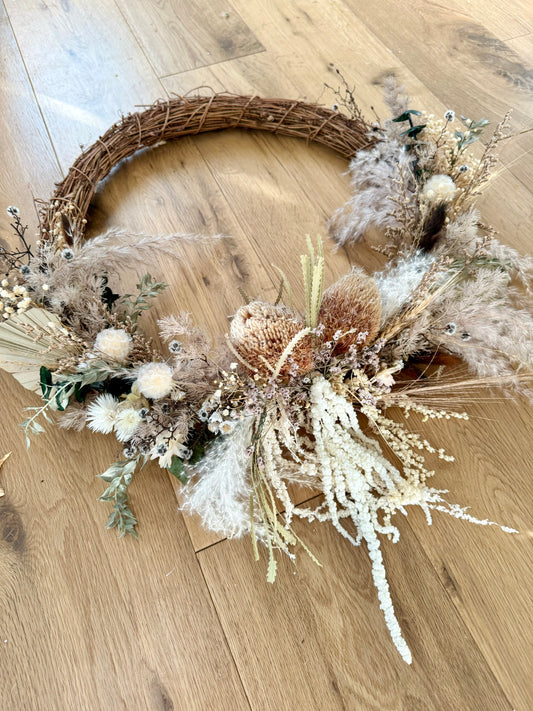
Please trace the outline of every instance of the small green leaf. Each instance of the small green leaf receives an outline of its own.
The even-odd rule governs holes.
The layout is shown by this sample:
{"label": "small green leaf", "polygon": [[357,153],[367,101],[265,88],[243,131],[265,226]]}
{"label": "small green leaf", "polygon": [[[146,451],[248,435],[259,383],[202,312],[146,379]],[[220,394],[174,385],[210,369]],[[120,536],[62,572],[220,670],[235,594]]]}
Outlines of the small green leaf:
{"label": "small green leaf", "polygon": [[185,470],[184,461],[175,454],[172,458],[172,464],[167,468],[169,472],[179,480],[182,484],[186,484],[188,480]]}
{"label": "small green leaf", "polygon": [[40,383],[43,395],[46,400],[49,397],[53,382],[52,379],[52,374],[50,370],[44,366],[40,366]]}
{"label": "small green leaf", "polygon": [[137,522],[131,510],[129,509],[127,499],[128,487],[132,480],[133,473],[139,460],[139,456],[129,460],[114,462],[100,477],[110,485],[98,499],[102,501],[113,502],[114,506],[107,523],[108,528],[117,528],[120,537],[129,534],[137,538],[135,527]]}
{"label": "small green leaf", "polygon": [[56,384],[57,391],[55,397],[55,401],[58,411],[64,411],[68,405],[70,400],[71,391],[70,387],[67,391],[65,382],[60,382]]}
{"label": "small green leaf", "polygon": [[404,112],[399,116],[391,120],[394,122],[403,122],[409,120],[409,116],[411,115],[415,115],[417,116],[421,115],[421,112],[417,110],[407,110]]}
{"label": "small green leaf", "polygon": [[400,134],[400,136],[408,136],[412,138],[416,138],[416,137],[426,126],[426,124],[421,124],[423,125],[418,125],[411,127],[405,131]]}

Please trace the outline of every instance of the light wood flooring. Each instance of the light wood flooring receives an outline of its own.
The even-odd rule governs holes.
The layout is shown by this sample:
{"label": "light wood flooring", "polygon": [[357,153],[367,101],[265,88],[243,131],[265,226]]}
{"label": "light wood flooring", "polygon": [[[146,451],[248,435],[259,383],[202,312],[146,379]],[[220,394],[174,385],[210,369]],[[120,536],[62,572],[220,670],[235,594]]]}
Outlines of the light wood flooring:
{"label": "light wood flooring", "polygon": [[[415,661],[405,666],[391,642],[374,591],[366,550],[353,548],[326,525],[300,529],[324,566],[320,569],[302,555],[296,565],[281,559],[277,584],[266,584],[264,563],[254,564],[250,541],[218,541],[178,511],[178,486],[154,466],[142,471],[132,489],[132,504],[140,520],[139,540],[121,540],[104,528],[108,511],[97,499],[103,484],[96,477],[118,453],[111,437],[50,431],[35,440],[27,453],[19,426],[25,406],[39,402],[4,373],[0,374],[0,454],[14,452],[0,473],[0,624],[0,708],[5,711],[123,710],[130,711],[321,711],[348,710],[531,711],[533,707],[533,591],[531,417],[527,404],[497,400],[472,406],[472,421],[424,429],[457,455],[457,463],[441,466],[434,483],[451,491],[449,499],[472,506],[472,514],[518,528],[518,536],[437,516],[431,529],[416,511],[400,522],[401,542],[383,545],[395,607]],[[523,251],[532,251],[533,197],[533,97],[533,3],[529,0],[3,0],[0,4],[0,237],[9,230],[5,206],[18,205],[35,231],[34,197],[47,198],[78,153],[123,114],[155,100],[202,86],[215,90],[334,103],[323,83],[336,84],[333,63],[353,85],[364,113],[384,115],[380,83],[385,73],[394,72],[411,94],[413,107],[498,120],[511,106],[517,138],[505,142],[498,176],[480,202],[484,218],[500,231],[502,240]],[[181,262],[156,261],[148,268],[172,284],[156,312],[187,309],[214,332],[223,332],[240,301],[238,287],[267,298],[275,294],[273,262],[297,282],[304,234],[326,233],[325,220],[350,194],[346,162],[325,149],[285,138],[240,132],[229,132],[184,139],[132,158],[115,172],[94,200],[93,232],[114,225],[138,232],[221,232],[232,237],[216,246],[187,246]],[[381,260],[365,246],[335,252],[328,246],[328,283],[356,262],[375,268]]]}

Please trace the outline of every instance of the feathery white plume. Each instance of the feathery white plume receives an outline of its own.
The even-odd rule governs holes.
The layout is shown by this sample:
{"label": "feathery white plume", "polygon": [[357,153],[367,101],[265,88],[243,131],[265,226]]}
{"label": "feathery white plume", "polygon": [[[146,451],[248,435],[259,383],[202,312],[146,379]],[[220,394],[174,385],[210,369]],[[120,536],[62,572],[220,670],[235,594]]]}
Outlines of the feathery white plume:
{"label": "feathery white plume", "polygon": [[382,306],[381,315],[381,322],[384,323],[406,303],[413,292],[419,285],[434,260],[433,256],[420,252],[413,255],[399,260],[395,266],[391,268],[387,266],[382,272],[374,274],[374,278],[380,293]]}
{"label": "feathery white plume", "polygon": [[115,229],[111,229],[103,234],[85,241],[79,246],[70,262],[73,266],[81,266],[85,263],[90,265],[94,259],[101,260],[111,260],[112,268],[118,270],[133,263],[150,261],[156,251],[176,258],[180,258],[179,246],[185,242],[193,242],[203,244],[222,238],[224,235],[205,236],[194,234],[175,233],[166,235],[146,235]]}
{"label": "feathery white plume", "polygon": [[[189,468],[193,475],[193,481],[183,488],[184,501],[182,509],[190,513],[198,514],[202,519],[203,526],[209,530],[229,538],[242,536],[250,533],[250,497],[251,487],[248,473],[249,457],[247,449],[251,445],[254,417],[249,417],[239,421],[229,434],[218,439],[199,463]],[[262,531],[256,528],[256,533],[259,539]]]}

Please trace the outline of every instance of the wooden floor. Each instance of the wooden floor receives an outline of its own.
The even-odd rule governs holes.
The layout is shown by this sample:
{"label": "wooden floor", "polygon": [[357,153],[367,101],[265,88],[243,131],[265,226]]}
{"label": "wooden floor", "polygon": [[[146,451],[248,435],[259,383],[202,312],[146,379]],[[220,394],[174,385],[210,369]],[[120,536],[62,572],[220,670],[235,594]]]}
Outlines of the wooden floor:
{"label": "wooden floor", "polygon": [[[458,463],[443,465],[434,484],[451,490],[450,500],[471,505],[473,514],[519,528],[518,536],[437,516],[431,529],[416,511],[400,522],[401,542],[383,544],[395,606],[415,661],[410,668],[403,663],[390,640],[379,608],[365,549],[353,549],[329,527],[316,525],[301,530],[324,566],[320,570],[303,556],[296,565],[282,560],[276,585],[266,584],[264,564],[254,564],[249,541],[216,541],[179,512],[174,484],[153,465],[136,479],[132,503],[141,521],[139,541],[121,540],[103,528],[108,512],[97,499],[103,484],[96,477],[118,453],[111,437],[50,432],[34,441],[28,454],[19,427],[24,407],[38,401],[2,373],[0,452],[14,451],[0,473],[0,630],[0,708],[5,711],[108,710],[385,710],[531,711],[533,707],[533,604],[531,416],[525,403],[496,402],[472,406],[473,421],[440,427],[440,441],[457,455]],[[336,84],[332,63],[354,84],[363,112],[384,115],[379,82],[392,70],[411,92],[413,107],[497,120],[511,106],[516,132],[533,127],[533,5],[530,0],[154,0],[4,0],[0,5],[0,237],[8,229],[7,205],[18,205],[34,229],[33,196],[46,198],[79,152],[122,115],[154,100],[198,88],[334,103],[323,82]],[[326,150],[288,139],[237,132],[186,139],[136,156],[114,173],[94,202],[93,231],[112,225],[153,233],[188,231],[233,235],[215,247],[187,247],[183,263],[154,263],[149,269],[172,283],[157,312],[186,308],[215,332],[223,332],[239,301],[239,285],[252,295],[272,296],[275,262],[296,278],[304,234],[325,233],[325,220],[350,194],[345,162]],[[533,251],[533,135],[531,131],[505,143],[499,175],[482,200],[483,217],[500,231],[503,240],[523,251]],[[328,281],[357,261],[371,268],[381,262],[368,248],[354,247],[329,255]]]}

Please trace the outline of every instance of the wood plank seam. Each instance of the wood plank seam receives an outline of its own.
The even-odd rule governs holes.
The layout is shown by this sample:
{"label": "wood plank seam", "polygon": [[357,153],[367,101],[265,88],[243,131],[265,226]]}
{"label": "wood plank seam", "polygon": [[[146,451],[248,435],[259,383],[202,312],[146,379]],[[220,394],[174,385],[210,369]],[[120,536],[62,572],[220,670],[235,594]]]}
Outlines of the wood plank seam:
{"label": "wood plank seam", "polygon": [[113,0],[116,7],[123,19],[125,24],[128,28],[141,53],[145,58],[162,90],[162,95],[168,98],[169,94],[166,88],[157,73],[153,62],[141,43],[140,38],[137,36],[117,0]]}
{"label": "wood plank seam", "polygon": [[64,173],[47,123],[44,116],[42,109],[38,100],[33,81],[21,49],[19,41],[14,29],[10,16],[4,1],[2,0],[3,8],[9,24],[13,38],[18,50],[21,60],[23,66],[31,88],[35,102],[37,107],[47,135],[60,172],[64,178]]}
{"label": "wood plank seam", "polygon": [[[234,656],[233,651],[231,647],[223,624],[206,578],[204,572],[198,553],[196,553],[196,560],[204,582],[207,591],[210,599],[212,608],[215,612],[217,620],[225,642],[227,650],[230,656],[241,685],[242,690],[251,711],[254,711],[243,679]],[[212,545],[217,545],[219,542]]]}
{"label": "wood plank seam", "polygon": [[[238,57],[229,57],[214,63],[201,68],[220,66],[232,61],[245,59],[245,58],[268,52],[264,49],[262,50],[245,54]],[[174,72],[167,74],[158,75],[159,79],[163,80],[196,71],[199,69],[195,68],[193,69],[183,69],[182,71]],[[232,92],[228,89],[229,93]]]}

